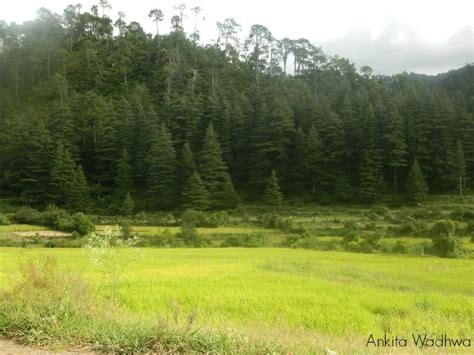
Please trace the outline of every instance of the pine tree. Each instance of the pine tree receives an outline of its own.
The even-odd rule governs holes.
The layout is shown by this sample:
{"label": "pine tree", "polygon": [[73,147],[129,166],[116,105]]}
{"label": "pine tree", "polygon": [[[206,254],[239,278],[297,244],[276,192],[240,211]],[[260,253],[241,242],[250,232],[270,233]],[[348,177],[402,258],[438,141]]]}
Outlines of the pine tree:
{"label": "pine tree", "polygon": [[415,159],[411,166],[409,170],[408,175],[405,191],[410,201],[418,203],[422,201],[428,192],[428,188],[426,183],[422,172],[420,168],[417,160]]}
{"label": "pine tree", "polygon": [[[233,186],[225,164],[222,158],[222,154],[219,142],[216,134],[211,123],[206,131],[203,146],[199,155],[199,172],[207,188],[211,195],[211,205],[214,207],[225,205],[229,205],[231,202],[240,200]],[[227,199],[231,196],[230,200]]]}
{"label": "pine tree", "polygon": [[152,205],[164,208],[168,208],[175,204],[176,160],[175,151],[172,142],[171,135],[168,131],[164,123],[156,134],[156,136],[148,155],[148,178],[147,183],[149,196],[152,201]]}
{"label": "pine tree", "polygon": [[181,190],[183,188],[189,178],[196,170],[196,166],[193,153],[188,142],[186,141],[181,150],[179,165],[179,172],[178,170],[179,176]]}
{"label": "pine tree", "polygon": [[456,180],[458,181],[459,191],[460,196],[462,199],[463,195],[464,189],[466,185],[466,166],[463,147],[461,142],[458,138],[456,145],[455,160],[455,166]]}
{"label": "pine tree", "polygon": [[375,203],[378,199],[383,190],[384,181],[383,180],[383,176],[381,170],[381,165],[374,157],[376,152],[365,150],[362,154],[361,161],[359,169],[359,176],[360,184],[359,191],[362,196],[364,200],[370,203]]}
{"label": "pine tree", "polygon": [[195,171],[188,179],[181,195],[182,203],[182,207],[189,208],[199,210],[205,210],[209,208],[210,204],[210,195],[206,188],[205,184],[197,172]]}
{"label": "pine tree", "polygon": [[274,206],[281,206],[284,197],[281,191],[280,192],[280,187],[278,181],[275,170],[272,170],[271,175],[269,179],[265,190],[264,197],[264,202],[269,205]]}
{"label": "pine tree", "polygon": [[398,188],[398,168],[406,166],[406,144],[404,140],[402,129],[402,118],[396,110],[397,109],[393,108],[388,113],[388,118],[389,130],[385,136],[385,141],[387,149],[386,156],[388,166],[390,166],[393,170],[393,190],[396,195]]}
{"label": "pine tree", "polygon": [[128,216],[133,214],[134,208],[135,210],[135,205],[132,197],[130,193],[131,192],[127,192],[122,202],[121,211],[122,215]]}
{"label": "pine tree", "polygon": [[233,185],[229,174],[228,173],[224,175],[224,179],[217,184],[217,190],[215,191],[213,199],[214,203],[213,207],[219,209],[231,209],[237,207],[241,201],[240,197],[235,190]]}
{"label": "pine tree", "polygon": [[311,183],[311,188],[313,193],[315,192],[317,179],[320,168],[321,159],[322,151],[323,147],[318,134],[314,126],[312,126],[307,135],[306,140],[307,150],[308,154],[307,159],[307,163],[308,169],[310,173]]}
{"label": "pine tree", "polygon": [[90,199],[90,192],[84,172],[80,165],[74,170],[74,175],[72,181],[68,185],[68,190],[66,196],[67,202],[66,207],[72,210],[79,211],[86,211],[89,209],[91,200]]}
{"label": "pine tree", "polygon": [[50,194],[50,201],[60,206],[64,206],[68,205],[70,198],[72,188],[71,185],[78,178],[76,170],[76,166],[68,150],[64,148],[64,147],[60,141],[52,157],[50,172],[50,184],[49,188]]}
{"label": "pine tree", "polygon": [[115,188],[114,196],[119,205],[123,202],[127,194],[130,190],[132,185],[132,169],[130,165],[129,157],[126,149],[123,149],[120,157],[116,165]]}

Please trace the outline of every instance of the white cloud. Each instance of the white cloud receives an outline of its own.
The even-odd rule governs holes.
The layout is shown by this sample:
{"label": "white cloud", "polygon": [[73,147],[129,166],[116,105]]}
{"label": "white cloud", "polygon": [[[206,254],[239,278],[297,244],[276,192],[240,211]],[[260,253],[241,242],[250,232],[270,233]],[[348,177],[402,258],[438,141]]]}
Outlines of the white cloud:
{"label": "white cloud", "polygon": [[[215,21],[221,21],[227,17],[234,17],[242,26],[244,36],[252,24],[259,23],[268,27],[277,38],[286,37],[295,38],[306,37],[333,55],[336,49],[338,54],[350,58],[359,65],[372,63],[376,72],[385,73],[407,70],[421,70],[432,73],[436,72],[443,67],[458,66],[473,59],[472,27],[473,23],[474,0],[452,0],[448,1],[426,0],[331,0],[294,0],[288,1],[262,0],[236,0],[228,1],[206,0],[175,1],[165,0],[109,0],[113,7],[110,14],[115,18],[118,10],[127,13],[126,20],[140,22],[148,32],[154,32],[154,27],[147,15],[150,9],[158,7],[164,10],[166,17],[161,28],[169,30],[169,20],[173,12],[172,7],[181,1],[193,6],[198,5],[203,8],[206,16],[206,23],[201,26],[203,40],[208,41],[215,37]],[[16,0],[0,2],[0,19],[19,22],[32,19],[41,5],[59,13],[70,3],[82,2],[84,11],[99,0]],[[194,25],[190,14],[185,25],[188,31]],[[460,57],[456,62],[452,53],[456,53]],[[418,47],[419,55],[415,53]]]}

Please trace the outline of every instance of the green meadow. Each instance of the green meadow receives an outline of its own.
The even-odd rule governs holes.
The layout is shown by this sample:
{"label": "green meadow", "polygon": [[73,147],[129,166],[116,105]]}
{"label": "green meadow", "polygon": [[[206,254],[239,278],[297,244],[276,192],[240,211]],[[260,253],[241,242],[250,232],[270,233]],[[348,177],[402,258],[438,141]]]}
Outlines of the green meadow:
{"label": "green meadow", "polygon": [[[389,255],[375,255],[276,248],[262,248],[154,249],[121,249],[115,256],[123,271],[117,286],[117,297],[122,312],[150,320],[159,318],[194,317],[196,326],[211,330],[245,334],[252,339],[278,343],[288,350],[304,353],[319,352],[326,348],[334,349],[343,353],[365,353],[371,350],[364,346],[368,336],[388,334],[409,336],[413,333],[447,334],[453,337],[472,337],[474,326],[474,266],[471,260]],[[0,248],[0,288],[7,288],[18,275],[18,264],[30,260],[40,260],[52,255],[61,266],[83,273],[88,280],[98,286],[103,280],[103,272],[93,262],[90,251],[82,249]]]}

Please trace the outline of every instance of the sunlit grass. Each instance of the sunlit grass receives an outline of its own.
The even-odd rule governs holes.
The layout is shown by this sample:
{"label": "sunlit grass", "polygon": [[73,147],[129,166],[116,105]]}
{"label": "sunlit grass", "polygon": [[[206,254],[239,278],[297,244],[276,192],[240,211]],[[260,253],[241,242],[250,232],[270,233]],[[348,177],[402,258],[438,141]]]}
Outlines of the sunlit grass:
{"label": "sunlit grass", "polygon": [[49,229],[43,226],[24,224],[12,224],[8,225],[0,225],[0,233],[9,233],[20,232],[41,231],[47,230]]}
{"label": "sunlit grass", "polygon": [[[256,334],[281,334],[284,341],[305,347],[311,345],[363,349],[361,343],[371,333],[410,334],[414,332],[446,333],[452,336],[470,336],[474,328],[474,279],[468,275],[474,275],[474,263],[470,260],[457,260],[423,257],[358,254],[281,249],[139,249],[123,253],[133,253],[134,260],[127,266],[119,291],[119,297],[128,312],[146,317],[173,317],[173,304],[179,306],[183,313],[197,312],[199,324],[218,329],[234,329]],[[60,263],[82,271],[93,280],[99,280],[101,276],[91,263],[85,250],[59,249],[55,251],[2,248],[0,252],[0,283],[7,283],[7,278],[16,268],[18,261],[50,255],[55,255]]]}

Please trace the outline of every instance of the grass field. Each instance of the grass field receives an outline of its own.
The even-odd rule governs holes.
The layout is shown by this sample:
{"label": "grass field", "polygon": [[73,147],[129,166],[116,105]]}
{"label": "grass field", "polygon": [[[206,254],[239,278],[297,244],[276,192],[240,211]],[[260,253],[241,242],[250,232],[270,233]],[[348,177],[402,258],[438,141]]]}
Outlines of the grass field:
{"label": "grass field", "polygon": [[[474,326],[474,263],[470,260],[457,260],[428,257],[373,255],[286,249],[214,249],[148,249],[124,250],[119,260],[130,260],[118,289],[118,295],[125,312],[150,318],[175,316],[178,308],[183,315],[196,314],[198,326],[232,332],[243,332],[252,338],[277,341],[289,349],[298,352],[317,352],[326,347],[346,353],[366,353],[365,342],[369,334],[380,335],[384,333],[410,336],[413,332],[447,334],[453,337],[472,337]],[[97,284],[101,278],[100,272],[91,262],[85,249],[32,249],[0,248],[0,287],[7,287],[18,268],[18,262],[54,255],[60,264],[82,272]]]}

